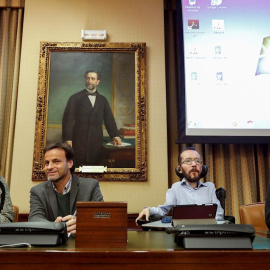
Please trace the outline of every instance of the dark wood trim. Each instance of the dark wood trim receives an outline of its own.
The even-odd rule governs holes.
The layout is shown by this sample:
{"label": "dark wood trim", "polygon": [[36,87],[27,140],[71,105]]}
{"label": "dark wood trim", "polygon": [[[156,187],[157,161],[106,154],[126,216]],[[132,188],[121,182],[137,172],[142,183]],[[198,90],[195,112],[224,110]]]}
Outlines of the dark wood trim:
{"label": "dark wood trim", "polygon": [[41,270],[54,269],[118,269],[133,269],[167,269],[174,270],[183,269],[196,270],[200,269],[219,270],[236,269],[240,270],[269,269],[270,261],[270,250],[265,249],[264,245],[269,246],[270,239],[255,239],[256,243],[252,250],[233,250],[220,249],[186,250],[179,246],[174,242],[174,235],[163,232],[142,232],[128,231],[128,240],[126,248],[76,248],[75,238],[70,237],[67,244],[61,246],[20,248],[16,249],[10,248],[0,250],[0,269],[21,269],[31,270],[37,269]]}
{"label": "dark wood trim", "polygon": [[19,222],[27,222],[28,220],[28,218],[29,214],[25,213],[19,213]]}

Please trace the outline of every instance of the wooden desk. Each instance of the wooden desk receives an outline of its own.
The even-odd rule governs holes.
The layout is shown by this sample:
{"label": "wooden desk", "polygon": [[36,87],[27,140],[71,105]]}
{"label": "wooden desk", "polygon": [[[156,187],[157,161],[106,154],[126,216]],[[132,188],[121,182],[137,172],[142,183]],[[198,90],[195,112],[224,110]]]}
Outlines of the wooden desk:
{"label": "wooden desk", "polygon": [[128,244],[127,248],[111,249],[95,249],[86,248],[75,249],[75,238],[69,239],[68,244],[69,245],[49,248],[43,247],[5,249],[0,249],[0,269],[29,269],[44,269],[48,270],[61,269],[134,269],[138,270],[159,269],[167,270],[182,269],[213,269],[217,270],[230,269],[250,269],[254,270],[259,269],[269,269],[270,261],[270,240],[259,236],[254,239],[254,250],[185,250],[177,246],[173,240],[174,234],[169,235],[164,232],[142,232],[128,231]]}
{"label": "wooden desk", "polygon": [[264,237],[270,238],[270,230],[256,230],[256,235]]}

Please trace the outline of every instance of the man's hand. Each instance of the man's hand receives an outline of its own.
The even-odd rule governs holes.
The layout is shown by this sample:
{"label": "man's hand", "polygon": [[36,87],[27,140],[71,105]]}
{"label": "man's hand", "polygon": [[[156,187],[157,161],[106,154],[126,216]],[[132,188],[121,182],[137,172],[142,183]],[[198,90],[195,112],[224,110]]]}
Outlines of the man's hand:
{"label": "man's hand", "polygon": [[56,218],[55,222],[66,222],[67,229],[67,233],[76,234],[76,216],[68,215],[69,216],[61,217],[60,216]]}
{"label": "man's hand", "polygon": [[64,217],[63,217],[62,221],[66,222],[67,230],[67,232],[72,234],[76,234],[76,216],[69,215]]}
{"label": "man's hand", "polygon": [[56,222],[62,222],[62,217],[60,216],[58,216],[55,221]]}
{"label": "man's hand", "polygon": [[113,140],[114,145],[121,145],[122,143],[121,138],[119,137],[114,137]]}
{"label": "man's hand", "polygon": [[135,220],[137,227],[138,225],[137,220],[138,220],[145,216],[146,220],[149,221],[150,209],[148,208],[144,208],[139,214],[139,215],[136,220],[136,222]]}

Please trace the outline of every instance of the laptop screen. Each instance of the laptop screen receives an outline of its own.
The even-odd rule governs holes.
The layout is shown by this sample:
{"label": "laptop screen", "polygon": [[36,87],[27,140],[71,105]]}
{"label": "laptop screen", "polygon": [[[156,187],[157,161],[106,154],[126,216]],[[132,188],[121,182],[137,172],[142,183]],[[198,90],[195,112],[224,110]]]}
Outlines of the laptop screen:
{"label": "laptop screen", "polygon": [[213,218],[214,219],[216,215],[217,205],[218,204],[206,204],[202,205],[176,205],[173,207],[173,211],[172,218],[175,219],[209,219]]}

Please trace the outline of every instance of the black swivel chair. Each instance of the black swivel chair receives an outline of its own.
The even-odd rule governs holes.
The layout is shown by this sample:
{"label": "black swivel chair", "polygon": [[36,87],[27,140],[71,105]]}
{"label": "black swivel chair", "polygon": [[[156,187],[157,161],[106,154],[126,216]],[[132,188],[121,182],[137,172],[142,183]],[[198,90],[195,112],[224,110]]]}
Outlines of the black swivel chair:
{"label": "black swivel chair", "polygon": [[226,194],[226,190],[222,187],[221,187],[217,189],[216,192],[217,199],[219,200],[222,208],[223,208],[223,209],[225,213],[225,204]]}
{"label": "black swivel chair", "polygon": [[225,215],[225,204],[226,194],[226,190],[222,187],[221,187],[216,190],[216,195],[218,199],[220,202],[222,209],[223,207],[224,213],[224,220],[226,220],[232,223],[235,223],[235,218],[236,217],[232,216]]}

